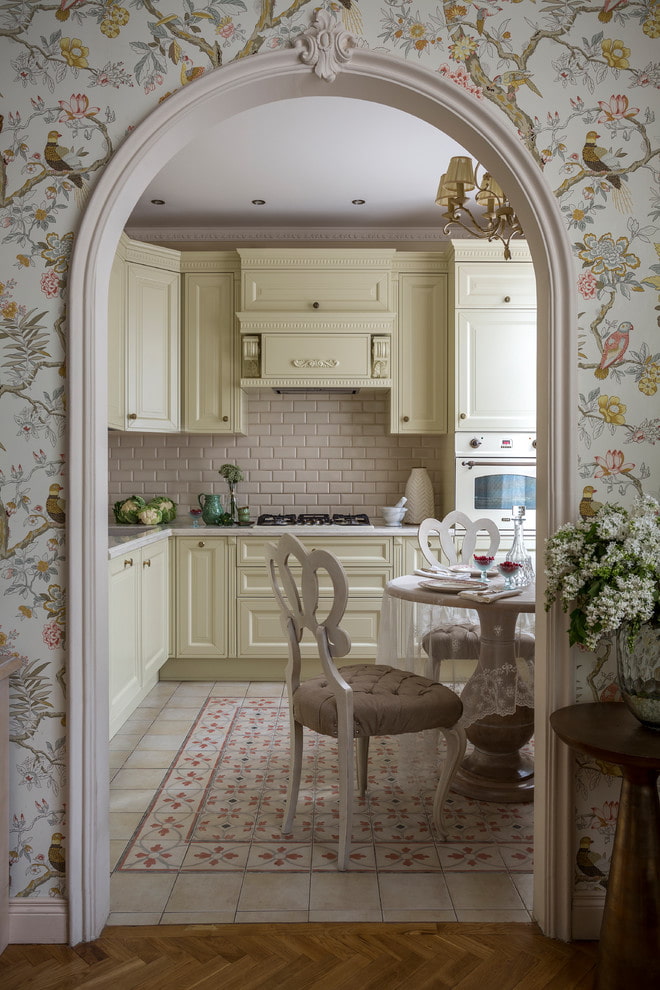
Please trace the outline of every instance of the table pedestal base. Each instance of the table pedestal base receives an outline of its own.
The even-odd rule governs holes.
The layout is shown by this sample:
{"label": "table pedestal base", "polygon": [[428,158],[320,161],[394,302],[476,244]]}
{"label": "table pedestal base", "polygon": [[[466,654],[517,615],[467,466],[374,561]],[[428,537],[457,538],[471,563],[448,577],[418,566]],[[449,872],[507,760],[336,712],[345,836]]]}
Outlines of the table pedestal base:
{"label": "table pedestal base", "polygon": [[534,783],[534,767],[532,758],[520,752],[520,748],[528,742],[534,731],[534,709],[520,706],[512,716],[490,715],[472,724],[467,730],[467,737],[475,748],[463,761],[457,772],[451,787],[453,791],[477,800],[507,803],[528,803],[533,801]]}

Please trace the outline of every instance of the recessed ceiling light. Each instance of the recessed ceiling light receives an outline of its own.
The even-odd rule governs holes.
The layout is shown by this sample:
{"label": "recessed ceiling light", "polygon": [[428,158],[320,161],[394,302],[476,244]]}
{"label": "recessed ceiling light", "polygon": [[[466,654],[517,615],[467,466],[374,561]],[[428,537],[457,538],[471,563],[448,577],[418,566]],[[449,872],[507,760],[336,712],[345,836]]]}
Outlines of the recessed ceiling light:
{"label": "recessed ceiling light", "polygon": [[351,201],[353,205],[363,205],[367,202],[363,199],[354,199]]}
{"label": "recessed ceiling light", "polygon": [[165,201],[161,199],[152,199],[151,202],[154,205],[165,205]]}
{"label": "recessed ceiling light", "polygon": [[265,205],[266,201],[262,199],[254,199],[251,201],[252,205],[261,206]]}

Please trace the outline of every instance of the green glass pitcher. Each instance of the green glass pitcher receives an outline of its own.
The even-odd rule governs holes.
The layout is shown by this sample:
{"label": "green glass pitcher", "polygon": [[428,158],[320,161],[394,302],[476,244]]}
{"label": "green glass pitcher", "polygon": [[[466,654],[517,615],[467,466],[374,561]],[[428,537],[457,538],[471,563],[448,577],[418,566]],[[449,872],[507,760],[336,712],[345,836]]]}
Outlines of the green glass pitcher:
{"label": "green glass pitcher", "polygon": [[222,496],[217,494],[199,494],[197,499],[202,510],[202,519],[208,525],[221,525],[223,516],[225,512]]}

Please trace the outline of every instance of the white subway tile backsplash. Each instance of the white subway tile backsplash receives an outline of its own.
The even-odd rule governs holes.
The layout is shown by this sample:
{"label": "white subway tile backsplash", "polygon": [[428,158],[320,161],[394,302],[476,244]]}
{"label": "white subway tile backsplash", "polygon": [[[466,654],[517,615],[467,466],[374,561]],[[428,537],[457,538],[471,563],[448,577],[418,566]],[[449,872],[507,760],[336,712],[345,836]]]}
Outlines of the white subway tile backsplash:
{"label": "white subway tile backsplash", "polygon": [[[199,491],[227,494],[227,486],[217,470],[225,462],[240,464],[246,478],[237,488],[238,501],[251,507],[253,517],[263,511],[360,511],[379,521],[379,507],[401,498],[411,467],[425,465],[439,492],[446,438],[392,436],[389,432],[389,407],[387,398],[380,395],[294,397],[267,393],[249,398],[247,437],[226,437],[203,434],[144,434],[109,432],[109,503],[133,493],[149,497],[160,493],[170,496],[180,507],[181,516],[196,502]],[[438,505],[435,512],[442,514],[453,507]]]}

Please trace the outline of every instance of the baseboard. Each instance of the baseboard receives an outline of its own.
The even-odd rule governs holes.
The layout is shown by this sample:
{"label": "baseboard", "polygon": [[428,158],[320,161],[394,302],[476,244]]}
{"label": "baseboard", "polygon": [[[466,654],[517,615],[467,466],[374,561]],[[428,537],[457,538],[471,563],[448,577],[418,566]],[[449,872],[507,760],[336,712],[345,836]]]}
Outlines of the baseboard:
{"label": "baseboard", "polygon": [[9,899],[9,944],[68,944],[68,912],[67,903],[61,900],[53,901],[42,898],[15,898]]}
{"label": "baseboard", "polygon": [[577,940],[599,940],[605,900],[605,892],[600,890],[574,892],[572,902],[572,939]]}

